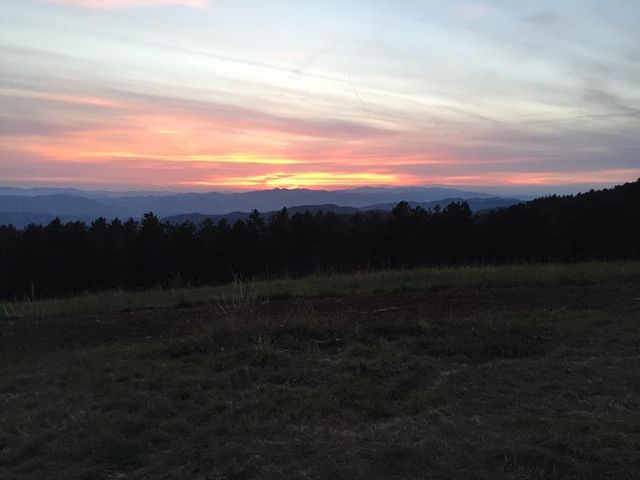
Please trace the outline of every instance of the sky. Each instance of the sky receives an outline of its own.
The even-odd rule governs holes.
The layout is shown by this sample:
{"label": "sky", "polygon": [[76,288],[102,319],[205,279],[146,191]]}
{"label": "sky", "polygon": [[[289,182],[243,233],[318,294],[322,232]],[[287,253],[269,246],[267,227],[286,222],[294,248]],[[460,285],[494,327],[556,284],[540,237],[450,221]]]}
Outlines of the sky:
{"label": "sky", "polygon": [[71,186],[86,188],[201,190],[252,190],[266,188],[343,188],[357,186],[456,185],[505,188],[551,188],[562,185],[602,185],[633,181],[640,176],[640,0],[491,1],[471,2],[424,0],[107,0],[1,0],[0,5],[0,185]]}

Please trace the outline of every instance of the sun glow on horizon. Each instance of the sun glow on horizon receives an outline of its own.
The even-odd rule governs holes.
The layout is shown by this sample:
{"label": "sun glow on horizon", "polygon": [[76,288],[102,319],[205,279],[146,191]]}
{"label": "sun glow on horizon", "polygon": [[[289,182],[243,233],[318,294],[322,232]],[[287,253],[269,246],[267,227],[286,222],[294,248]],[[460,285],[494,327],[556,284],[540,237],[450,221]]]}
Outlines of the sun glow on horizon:
{"label": "sun glow on horizon", "polygon": [[323,171],[325,172],[308,172],[294,173],[276,172],[264,175],[213,178],[189,183],[186,185],[213,187],[223,187],[237,189],[257,187],[294,189],[314,187],[323,188],[329,187],[338,188],[351,187],[364,185],[373,186],[409,185],[417,180],[410,177],[402,177],[393,174],[377,173],[344,173]]}

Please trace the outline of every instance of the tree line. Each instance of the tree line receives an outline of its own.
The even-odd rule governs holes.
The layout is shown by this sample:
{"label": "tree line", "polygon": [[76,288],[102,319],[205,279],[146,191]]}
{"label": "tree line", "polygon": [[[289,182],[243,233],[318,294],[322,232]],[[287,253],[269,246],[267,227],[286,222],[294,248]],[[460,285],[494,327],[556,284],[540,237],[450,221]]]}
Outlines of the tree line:
{"label": "tree line", "polygon": [[91,223],[54,221],[45,226],[31,225],[21,230],[11,226],[0,226],[0,294],[2,298],[63,295],[92,290],[121,288],[132,289],[160,286],[198,285],[227,282],[235,278],[268,278],[311,273],[479,263],[536,262],[571,262],[593,259],[640,259],[640,184],[639,180],[615,188],[570,196],[551,196],[488,213],[473,214],[466,203],[452,203],[445,208],[428,210],[401,202],[390,213],[366,212],[353,214],[317,213],[299,213],[292,215],[285,209],[267,219],[255,210],[246,220],[174,224],[164,223],[150,212],[140,220],[98,219]]}

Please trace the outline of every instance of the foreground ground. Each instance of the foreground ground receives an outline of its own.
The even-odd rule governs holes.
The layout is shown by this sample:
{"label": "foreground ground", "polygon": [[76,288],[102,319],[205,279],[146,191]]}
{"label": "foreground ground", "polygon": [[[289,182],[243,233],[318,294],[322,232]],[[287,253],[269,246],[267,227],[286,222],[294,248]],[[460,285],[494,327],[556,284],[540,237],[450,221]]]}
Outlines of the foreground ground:
{"label": "foreground ground", "polygon": [[[0,321],[0,479],[35,479],[394,478],[635,479],[640,477],[640,267],[628,264],[624,269],[607,267],[591,277],[559,274],[553,281],[471,282],[448,280],[405,288],[361,289],[353,294],[248,296],[121,311],[96,310],[92,313],[23,316]],[[541,267],[525,267],[525,278],[538,278]]]}

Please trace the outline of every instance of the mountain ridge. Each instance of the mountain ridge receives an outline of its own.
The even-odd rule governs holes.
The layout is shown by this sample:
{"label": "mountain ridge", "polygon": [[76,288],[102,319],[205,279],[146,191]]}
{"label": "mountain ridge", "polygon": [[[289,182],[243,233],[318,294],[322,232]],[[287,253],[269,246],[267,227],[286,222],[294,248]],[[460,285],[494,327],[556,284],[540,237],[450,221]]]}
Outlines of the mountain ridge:
{"label": "mountain ridge", "polygon": [[[32,221],[35,215],[79,219],[89,221],[98,217],[111,218],[139,218],[149,211],[162,218],[191,214],[202,214],[212,216],[230,215],[235,212],[250,212],[254,209],[267,212],[278,211],[284,207],[291,208],[306,206],[333,205],[335,210],[342,208],[351,208],[369,210],[375,209],[388,210],[401,201],[407,201],[413,204],[426,204],[453,199],[457,201],[473,200],[479,202],[499,203],[499,198],[505,206],[521,201],[514,197],[491,196],[483,193],[439,187],[412,187],[378,188],[368,187],[340,190],[282,189],[227,193],[216,192],[192,193],[152,194],[140,192],[115,196],[108,192],[83,192],[75,189],[38,189],[26,190],[24,195],[16,195],[14,187],[0,187],[0,223],[8,223],[7,219],[22,226]],[[1,193],[14,192],[11,196]]]}
{"label": "mountain ridge", "polygon": [[[438,201],[428,202],[407,202],[412,208],[421,207],[428,210],[438,207],[443,208],[452,203],[467,202],[474,213],[482,213],[515,205],[522,202],[517,199],[502,198],[472,199],[449,198]],[[328,204],[322,205],[304,205],[288,207],[287,211],[291,215],[298,213],[308,213],[315,214],[319,212],[341,214],[348,214],[372,212],[387,212],[393,209],[398,203],[373,205],[358,208]],[[187,222],[198,224],[206,220],[215,222],[224,219],[230,222],[248,219],[252,212],[235,211],[225,214],[214,214],[210,215],[196,212],[161,218],[165,222],[176,224]],[[263,218],[268,218],[281,210],[274,210],[265,212],[259,212]]]}

